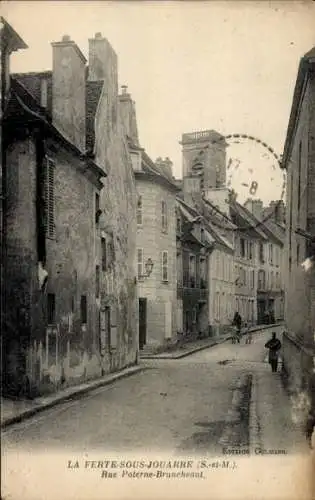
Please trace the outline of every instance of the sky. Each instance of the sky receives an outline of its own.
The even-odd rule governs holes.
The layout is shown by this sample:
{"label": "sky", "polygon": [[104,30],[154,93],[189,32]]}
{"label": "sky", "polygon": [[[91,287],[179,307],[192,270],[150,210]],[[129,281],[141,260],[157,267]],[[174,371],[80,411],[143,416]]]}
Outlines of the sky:
{"label": "sky", "polygon": [[[282,154],[300,57],[315,45],[315,1],[250,1],[232,0],[228,1],[137,2],[49,1],[2,1],[2,14],[28,45],[29,49],[18,52],[12,57],[11,70],[17,72],[51,69],[52,61],[51,42],[60,40],[64,34],[70,35],[87,57],[88,39],[98,31],[109,40],[118,56],[119,85],[126,84],[136,104],[138,127],[141,144],[154,161],[158,156],[169,157],[173,162],[173,174],[179,179],[182,174],[182,160],[180,140],[183,133],[201,130],[214,129],[223,134],[243,133],[257,137],[275,149],[278,154]],[[279,197],[282,183],[282,174],[278,168],[273,176],[269,177],[274,160],[256,144],[246,141],[228,147],[228,159],[240,160],[239,171],[245,179],[250,168],[252,178],[262,186],[257,195],[266,202]],[[266,182],[266,170],[269,178],[278,179]],[[231,181],[237,183],[237,173]]]}

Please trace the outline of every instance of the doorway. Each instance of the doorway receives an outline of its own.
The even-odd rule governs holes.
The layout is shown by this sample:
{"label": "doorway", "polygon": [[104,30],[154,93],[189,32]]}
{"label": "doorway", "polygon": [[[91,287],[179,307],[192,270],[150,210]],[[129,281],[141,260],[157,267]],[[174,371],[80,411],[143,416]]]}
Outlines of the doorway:
{"label": "doorway", "polygon": [[147,327],[147,299],[145,298],[139,298],[139,348],[141,351],[146,343]]}

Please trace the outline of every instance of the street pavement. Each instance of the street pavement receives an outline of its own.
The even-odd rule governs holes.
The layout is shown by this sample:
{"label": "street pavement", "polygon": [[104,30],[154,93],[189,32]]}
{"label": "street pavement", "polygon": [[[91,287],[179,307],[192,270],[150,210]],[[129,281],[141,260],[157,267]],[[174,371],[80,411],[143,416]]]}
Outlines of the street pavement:
{"label": "street pavement", "polygon": [[[252,344],[226,342],[179,359],[153,359],[140,361],[145,370],[83,394],[74,401],[65,401],[30,418],[2,429],[2,500],[36,500],[62,498],[66,500],[161,499],[235,499],[310,500],[310,468],[307,459],[297,461],[293,453],[304,450],[302,436],[293,425],[289,399],[282,385],[280,373],[272,373],[267,362],[264,345],[271,332],[265,331],[253,335]],[[170,471],[181,474],[187,472],[187,461],[192,460],[193,473],[204,475],[199,479],[167,480],[128,479],[151,470],[147,464],[151,460],[159,463],[172,460],[177,462]],[[114,458],[132,467],[121,471],[104,464]],[[257,454],[256,450],[283,450],[286,455],[276,456]],[[162,464],[160,474],[169,473]],[[144,460],[146,469],[136,464]]]}
{"label": "street pavement", "polygon": [[[179,360],[145,360],[140,363],[149,368],[128,378],[116,381],[113,385],[99,388],[73,402],[65,402],[26,421],[13,425],[2,433],[2,441],[3,451],[17,448],[38,451],[42,449],[68,449],[110,451],[161,450],[173,453],[222,453],[221,437],[225,430],[227,415],[232,403],[233,391],[240,376],[247,372],[264,373],[270,368],[265,361],[265,352],[263,345],[270,333],[264,332],[255,334],[251,345],[239,344],[233,345],[229,342],[201,351]],[[239,446],[248,446],[249,437],[244,430],[243,434],[240,438]]]}

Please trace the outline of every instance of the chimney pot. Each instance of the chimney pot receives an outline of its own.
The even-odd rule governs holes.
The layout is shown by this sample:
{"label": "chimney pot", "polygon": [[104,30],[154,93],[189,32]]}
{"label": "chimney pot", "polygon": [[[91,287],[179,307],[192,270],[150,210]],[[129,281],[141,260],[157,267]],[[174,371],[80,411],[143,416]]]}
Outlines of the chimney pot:
{"label": "chimney pot", "polygon": [[62,40],[63,42],[67,42],[71,41],[71,37],[68,35],[63,35]]}
{"label": "chimney pot", "polygon": [[97,32],[95,35],[95,39],[102,39],[102,33],[101,32]]}

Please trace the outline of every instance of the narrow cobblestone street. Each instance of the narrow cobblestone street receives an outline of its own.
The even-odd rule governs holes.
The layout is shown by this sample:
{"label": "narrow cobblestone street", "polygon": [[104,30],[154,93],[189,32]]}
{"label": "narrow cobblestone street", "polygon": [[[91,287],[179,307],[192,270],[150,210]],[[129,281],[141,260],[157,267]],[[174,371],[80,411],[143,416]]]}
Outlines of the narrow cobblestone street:
{"label": "narrow cobblestone street", "polygon": [[[55,498],[55,490],[63,493],[63,484],[68,486],[69,474],[77,480],[71,483],[71,498],[89,499],[93,490],[96,498],[111,498],[110,491],[123,497],[149,498],[141,482],[137,482],[127,495],[128,487],[124,481],[106,482],[105,491],[97,486],[102,470],[97,474],[85,474],[84,460],[106,460],[112,457],[132,463],[136,460],[183,460],[185,472],[187,456],[200,475],[200,467],[218,467],[217,472],[205,472],[204,476],[212,490],[212,498],[229,498],[230,488],[242,487],[234,498],[252,498],[258,483],[264,484],[264,494],[270,494],[272,498],[297,498],[297,491],[301,492],[301,471],[307,478],[308,470],[304,463],[298,468],[294,453],[307,451],[304,441],[298,429],[293,427],[288,398],[282,386],[280,372],[273,375],[267,362],[264,345],[271,332],[264,331],[254,334],[251,346],[243,342],[234,345],[229,341],[180,359],[154,359],[140,362],[148,369],[104,387],[96,389],[76,400],[65,402],[24,421],[7,427],[2,434],[2,448],[3,460],[2,477],[8,491],[20,491],[16,498],[43,499],[43,485],[40,478],[45,476],[54,493],[45,487],[45,498]],[[169,481],[167,489],[159,482],[160,498],[167,498],[167,491],[186,499],[207,498],[208,487],[195,490],[193,483],[182,482],[178,491],[179,483]],[[259,470],[266,456],[271,468],[282,470],[281,477],[260,477]],[[252,442],[252,417],[249,413],[250,408],[257,415],[260,441]],[[20,489],[15,478],[22,475],[31,479]],[[253,381],[256,399],[252,401],[249,381]],[[238,470],[237,475],[222,469],[223,465]],[[106,472],[106,478],[117,477],[116,473]],[[79,473],[72,469],[78,458]],[[58,474],[58,484],[55,483],[53,470]],[[281,328],[277,327],[278,334],[281,339]],[[250,479],[246,475],[250,469]],[[112,485],[115,490],[107,490]],[[304,480],[303,487],[308,487]]]}
{"label": "narrow cobblestone street", "polygon": [[[47,449],[57,449],[61,446],[69,449],[110,451],[154,449],[175,453],[222,453],[222,448],[219,442],[225,427],[227,414],[232,402],[233,390],[239,378],[244,372],[265,373],[269,368],[265,361],[265,352],[263,345],[269,333],[254,334],[252,345],[246,345],[243,340],[241,344],[233,345],[229,342],[201,351],[180,360],[147,360],[142,362],[148,369],[104,388],[100,388],[74,402],[65,402],[22,423],[13,425],[3,433],[3,450],[17,447],[25,449],[38,450],[43,446]],[[248,436],[244,435],[242,445],[248,448]],[[268,387],[273,390],[271,382]]]}

